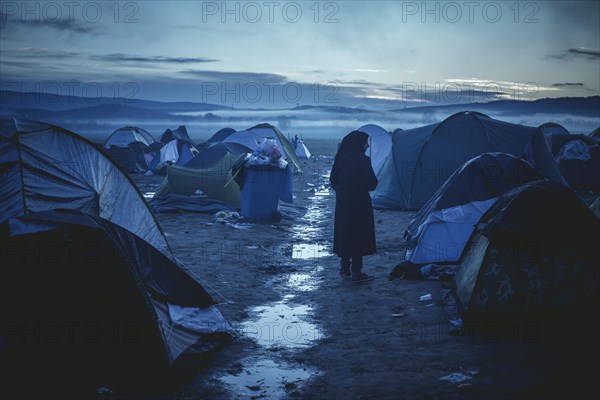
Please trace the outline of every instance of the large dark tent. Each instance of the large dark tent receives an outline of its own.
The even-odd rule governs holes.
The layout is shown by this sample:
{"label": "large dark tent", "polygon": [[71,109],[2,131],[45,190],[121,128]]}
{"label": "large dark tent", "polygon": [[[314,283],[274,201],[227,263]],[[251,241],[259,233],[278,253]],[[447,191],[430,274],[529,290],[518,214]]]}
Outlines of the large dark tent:
{"label": "large dark tent", "polygon": [[379,182],[377,189],[372,193],[373,205],[379,208],[420,209],[428,200],[457,169],[470,159],[486,152],[503,152],[518,157],[523,157],[529,145],[537,170],[547,179],[564,182],[547,146],[542,140],[531,141],[536,128],[501,121],[477,112],[459,112],[439,123],[402,131],[395,131],[392,137],[392,149],[377,175]]}
{"label": "large dark tent", "polygon": [[98,387],[109,387],[122,395],[129,390],[147,390],[171,384],[203,360],[207,353],[227,338],[230,327],[216,308],[210,295],[175,262],[136,235],[104,219],[74,210],[52,210],[9,219],[1,223],[0,305],[2,330],[0,338],[2,397],[11,396],[64,398],[68,395],[93,395]]}
{"label": "large dark tent", "polygon": [[60,127],[36,121],[9,118],[0,119],[0,222],[34,212],[65,208],[78,210],[91,215],[96,215],[108,220],[136,234],[152,245],[166,254],[171,254],[167,241],[159,225],[144,199],[129,176],[106,155],[87,139]]}
{"label": "large dark tent", "polygon": [[551,181],[535,181],[519,187],[500,197],[481,218],[463,253],[455,280],[457,297],[465,319],[473,321],[490,320],[494,321],[541,320],[546,320],[563,325],[569,320],[585,318],[590,325],[597,324],[599,263],[598,247],[600,231],[599,221],[571,189]]}

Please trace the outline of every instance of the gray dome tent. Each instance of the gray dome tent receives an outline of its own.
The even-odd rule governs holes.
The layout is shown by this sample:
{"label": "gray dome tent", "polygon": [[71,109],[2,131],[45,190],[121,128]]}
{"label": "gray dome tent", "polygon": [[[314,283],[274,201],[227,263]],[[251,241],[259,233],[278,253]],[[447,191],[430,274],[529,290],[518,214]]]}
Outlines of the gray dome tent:
{"label": "gray dome tent", "polygon": [[[517,157],[522,157],[536,129],[531,127],[509,123],[493,119],[486,115],[476,112],[460,112],[449,117],[442,122],[417,128],[394,132],[392,139],[392,149],[384,163],[378,176],[379,184],[372,196],[374,206],[380,208],[419,209],[459,167],[472,158],[487,152],[498,152],[507,153]],[[535,142],[536,169],[549,179],[563,180],[548,149]]]}
{"label": "gray dome tent", "polygon": [[104,149],[119,166],[128,173],[137,172],[145,172],[155,155],[156,147],[161,147],[162,143],[156,141],[148,132],[141,128],[130,126],[125,126],[114,131],[105,142]]}
{"label": "gray dome tent", "polygon": [[167,255],[172,255],[168,243],[159,225],[143,197],[126,173],[90,141],[68,130],[41,122],[11,118],[1,118],[0,130],[0,222],[36,212],[62,208],[75,209],[91,215],[96,215],[108,220],[134,233]]}

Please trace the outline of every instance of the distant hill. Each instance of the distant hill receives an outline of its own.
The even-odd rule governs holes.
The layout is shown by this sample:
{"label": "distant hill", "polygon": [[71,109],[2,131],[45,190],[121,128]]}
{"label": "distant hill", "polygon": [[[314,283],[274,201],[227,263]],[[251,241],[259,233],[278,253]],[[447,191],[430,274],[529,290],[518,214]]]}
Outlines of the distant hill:
{"label": "distant hill", "polygon": [[485,103],[468,103],[452,105],[436,106],[409,107],[401,109],[395,109],[394,112],[425,112],[438,111],[447,113],[451,113],[463,111],[493,112],[499,115],[505,115],[509,116],[529,114],[567,114],[600,118],[600,96],[593,96],[583,98],[579,97],[575,98],[563,97],[565,98],[548,98],[531,101],[507,100],[502,100]]}
{"label": "distant hill", "polygon": [[[146,109],[124,105],[112,104],[106,104],[90,107],[78,108],[61,111],[53,111],[35,108],[22,108],[14,110],[30,119],[56,122],[64,120],[92,120],[115,119],[153,120],[172,120],[176,117],[172,114],[160,111]],[[180,120],[186,120],[186,117],[176,116]]]}
{"label": "distant hill", "polygon": [[64,111],[74,109],[96,107],[108,105],[123,106],[128,106],[142,109],[166,112],[214,111],[230,109],[230,107],[206,103],[184,102],[164,102],[136,99],[116,97],[107,97],[87,98],[78,96],[58,95],[49,93],[29,92],[18,92],[14,91],[0,90],[0,102],[3,108],[11,109],[15,110],[20,109],[37,109],[53,111]]}
{"label": "distant hill", "polygon": [[337,106],[318,106],[304,105],[300,106],[290,109],[295,111],[308,110],[323,111],[333,113],[346,114],[369,113],[374,111],[362,108],[356,108]]}

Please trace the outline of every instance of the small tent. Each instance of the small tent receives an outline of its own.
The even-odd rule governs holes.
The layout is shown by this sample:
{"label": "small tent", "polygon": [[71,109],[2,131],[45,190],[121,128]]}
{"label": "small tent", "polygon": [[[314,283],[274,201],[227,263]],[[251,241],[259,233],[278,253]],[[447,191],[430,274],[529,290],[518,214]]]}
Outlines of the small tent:
{"label": "small tent", "polygon": [[246,130],[231,133],[221,141],[226,142],[233,142],[241,144],[253,150],[254,152],[263,138],[270,138],[274,139],[281,150],[284,158],[291,166],[291,171],[297,173],[302,172],[298,158],[296,156],[293,146],[277,128],[267,123],[263,123]]}
{"label": "small tent", "polygon": [[11,118],[0,119],[0,223],[10,218],[16,218],[30,213],[62,208],[75,209],[91,215],[96,215],[108,220],[136,234],[152,245],[166,254],[171,254],[168,243],[158,223],[141,194],[130,177],[101,150],[88,140],[74,133],[59,127],[35,121]]}
{"label": "small tent", "polygon": [[[472,321],[490,320],[497,321],[516,321],[521,318],[532,320],[548,318],[554,324],[565,324],[563,317],[570,315],[596,318],[598,305],[599,221],[571,189],[551,181],[534,181],[514,189],[499,198],[480,219],[463,253],[455,280],[455,287],[459,306],[465,319]],[[589,315],[590,308],[597,310]]]}
{"label": "small tent", "polygon": [[[168,167],[165,179],[154,195],[154,199],[160,199],[172,194],[184,196],[201,204],[203,200],[207,199],[220,201],[231,207],[238,209],[240,205],[241,196],[238,184],[233,180],[231,172],[232,167],[241,156],[237,156],[227,153],[217,162],[205,168],[192,168],[173,165]],[[210,202],[212,208],[215,202]]]}
{"label": "small tent", "polygon": [[141,128],[130,126],[126,126],[116,130],[109,136],[104,145],[104,148],[109,149],[111,146],[126,147],[131,143],[135,142],[139,142],[149,147],[155,142],[154,138],[145,130]]}
{"label": "small tent", "polygon": [[306,145],[302,139],[299,139],[295,138],[293,142],[293,144],[295,151],[296,157],[299,159],[310,159],[312,155]]}
{"label": "small tent", "polygon": [[186,127],[182,125],[178,127],[178,128],[174,130],[168,129],[161,135],[160,140],[163,144],[167,144],[173,140],[181,141],[187,143],[193,148],[194,144],[187,131]]}
{"label": "small tent", "polygon": [[376,176],[380,171],[386,158],[388,157],[392,147],[392,135],[380,126],[373,124],[368,124],[362,126],[357,130],[369,134],[369,148],[365,154],[370,157],[372,166]]}
{"label": "small tent", "polygon": [[165,175],[167,166],[175,164],[183,166],[192,159],[198,152],[195,147],[186,141],[184,141],[177,139],[173,139],[162,147],[159,152],[150,163],[149,168],[155,175]]}
{"label": "small tent", "polygon": [[129,126],[125,126],[114,131],[105,142],[104,148],[114,161],[122,167],[127,173],[138,172],[146,172],[150,163],[156,154],[156,145],[158,144],[148,132],[141,128]]}
{"label": "small tent", "polygon": [[[499,121],[477,112],[459,112],[438,123],[422,127],[395,132],[392,138],[392,149],[377,176],[379,181],[378,188],[371,194],[375,208],[419,209],[459,167],[472,158],[487,152],[500,152],[522,157],[531,138],[535,132],[536,128]],[[555,164],[545,162],[535,167],[546,178],[551,179],[561,176]],[[545,161],[553,159],[546,148],[537,148],[533,150],[537,157]]]}
{"label": "small tent", "polygon": [[579,134],[571,134],[564,128],[557,124],[548,123],[539,127],[538,130],[543,132],[548,142],[561,174],[565,178],[565,183],[575,190],[590,190],[596,192],[600,192],[600,144],[590,136]]}
{"label": "small tent", "polygon": [[479,219],[498,198],[505,193],[528,182],[544,179],[530,164],[521,159],[505,153],[485,153],[468,161],[450,177],[419,211],[411,222],[405,234],[407,245],[407,260],[419,265],[430,264],[457,264],[466,243]]}
{"label": "small tent", "polygon": [[2,262],[0,266],[0,314],[2,329],[1,368],[2,396],[70,398],[92,396],[98,387],[108,387],[120,393],[151,387],[167,387],[179,375],[202,362],[208,352],[223,342],[231,328],[215,306],[215,302],[197,281],[184,272],[183,266],[170,259],[140,237],[105,219],[75,210],[51,210],[8,219],[0,225]]}

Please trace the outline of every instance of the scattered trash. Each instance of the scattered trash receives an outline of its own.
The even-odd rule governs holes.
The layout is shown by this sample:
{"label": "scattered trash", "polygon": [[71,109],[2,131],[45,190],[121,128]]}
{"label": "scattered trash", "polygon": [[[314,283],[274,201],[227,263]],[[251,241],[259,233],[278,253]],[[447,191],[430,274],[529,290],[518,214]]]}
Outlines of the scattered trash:
{"label": "scattered trash", "polygon": [[453,319],[449,320],[452,326],[450,326],[449,331],[450,335],[455,336],[461,335],[463,331],[463,322],[461,318],[455,318],[457,319]]}
{"label": "scattered trash", "polygon": [[405,313],[394,313],[390,315],[393,317],[405,317],[408,315]]}
{"label": "scattered trash", "polygon": [[440,378],[438,379],[447,381],[451,383],[459,383],[473,378],[471,376],[459,373],[453,373],[448,375],[447,375]]}
{"label": "scattered trash", "polygon": [[462,383],[457,386],[458,389],[463,390],[471,389],[473,386],[473,384],[469,383]]}
{"label": "scattered trash", "polygon": [[110,395],[114,394],[113,390],[110,389],[105,387],[100,387],[98,388],[97,388],[96,392],[101,395],[105,394],[109,394]]}
{"label": "scattered trash", "polygon": [[432,296],[431,294],[427,294],[419,297],[420,301],[428,301],[432,300]]}
{"label": "scattered trash", "polygon": [[239,220],[241,217],[239,213],[235,212],[219,211],[214,216],[215,223],[216,222],[225,223]]}
{"label": "scattered trash", "polygon": [[423,307],[431,307],[435,304],[432,303],[428,303],[430,304],[427,304]]}

